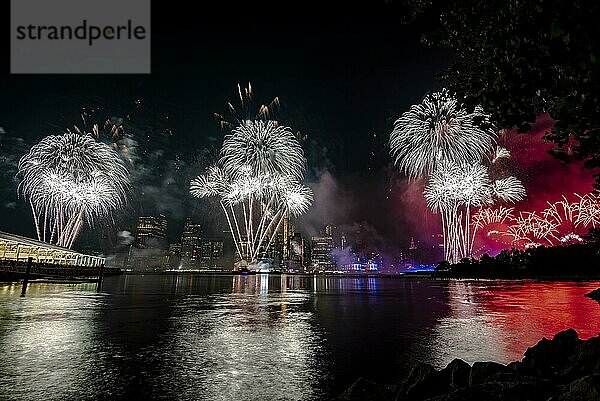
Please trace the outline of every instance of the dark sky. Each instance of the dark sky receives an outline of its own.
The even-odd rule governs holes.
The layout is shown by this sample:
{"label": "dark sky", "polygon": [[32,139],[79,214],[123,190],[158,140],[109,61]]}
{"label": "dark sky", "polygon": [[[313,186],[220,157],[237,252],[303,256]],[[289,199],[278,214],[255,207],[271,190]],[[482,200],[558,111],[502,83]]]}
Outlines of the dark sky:
{"label": "dark sky", "polygon": [[[215,2],[196,10],[183,1],[152,2],[152,75],[82,75],[78,76],[10,75],[6,34],[0,75],[0,115],[2,163],[0,215],[0,229],[30,235],[34,233],[30,215],[22,200],[17,199],[13,165],[28,147],[46,135],[59,132],[79,122],[82,108],[95,109],[100,123],[108,116],[130,116],[135,128],[132,135],[139,144],[139,197],[133,200],[129,216],[137,214],[140,210],[166,212],[173,221],[172,230],[175,235],[183,218],[190,215],[202,221],[205,211],[188,197],[186,187],[205,157],[203,149],[217,145],[223,134],[215,122],[212,112],[225,112],[225,101],[235,98],[235,84],[251,82],[257,99],[266,102],[278,95],[283,103],[280,120],[309,135],[304,144],[311,167],[307,179],[318,187],[325,173],[339,195],[332,206],[339,211],[330,217],[335,224],[346,225],[366,221],[387,241],[404,243],[411,234],[402,221],[391,221],[392,207],[386,193],[390,187],[389,158],[385,146],[393,120],[427,92],[440,88],[433,76],[449,63],[450,55],[442,50],[425,48],[418,41],[426,20],[404,25],[400,22],[406,14],[400,3],[371,0],[356,4],[348,2],[326,7],[320,2],[249,3],[244,6],[231,2]],[[120,229],[127,229],[131,221],[125,218]],[[313,217],[307,225],[316,225]]]}

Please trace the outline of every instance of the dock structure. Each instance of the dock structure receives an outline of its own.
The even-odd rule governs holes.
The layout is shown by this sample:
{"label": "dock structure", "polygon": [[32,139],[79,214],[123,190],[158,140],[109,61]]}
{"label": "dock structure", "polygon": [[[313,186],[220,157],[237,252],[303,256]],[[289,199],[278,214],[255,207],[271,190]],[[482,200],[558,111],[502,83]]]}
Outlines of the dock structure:
{"label": "dock structure", "polygon": [[105,258],[98,256],[83,254],[70,249],[61,247],[26,237],[0,231],[0,264],[13,263],[19,264],[23,263],[27,263],[28,258],[32,258],[34,263],[39,265],[92,268],[98,268],[105,263]]}
{"label": "dock structure", "polygon": [[9,282],[21,280],[28,281],[29,277],[35,280],[47,278],[66,279],[73,279],[77,278],[84,279],[97,278],[99,282],[103,276],[121,274],[121,270],[114,267],[105,267],[105,257],[84,254],[70,249],[61,247],[25,237],[0,231],[0,280]]}

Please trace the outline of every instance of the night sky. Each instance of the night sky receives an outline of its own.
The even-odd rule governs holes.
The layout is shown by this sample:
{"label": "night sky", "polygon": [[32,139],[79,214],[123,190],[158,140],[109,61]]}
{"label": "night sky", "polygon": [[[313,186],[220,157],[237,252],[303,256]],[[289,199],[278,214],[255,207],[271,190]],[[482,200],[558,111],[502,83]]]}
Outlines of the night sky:
{"label": "night sky", "polygon": [[[418,200],[398,205],[419,192],[394,172],[386,145],[394,120],[413,103],[419,102],[426,93],[441,88],[434,76],[451,62],[452,55],[443,50],[428,48],[420,44],[419,37],[429,15],[409,24],[400,23],[407,14],[399,2],[364,1],[325,8],[320,2],[251,3],[245,6],[229,2],[216,2],[196,13],[183,1],[152,2],[152,74],[148,75],[10,76],[8,57],[2,60],[0,82],[0,230],[34,236],[34,228],[29,210],[16,193],[16,163],[32,144],[49,134],[61,132],[74,124],[81,125],[81,112],[87,111],[90,121],[102,123],[108,116],[127,120],[135,154],[133,169],[135,192],[128,210],[121,216],[117,230],[130,230],[137,213],[165,213],[170,219],[170,235],[175,239],[187,216],[206,224],[207,231],[218,230],[218,222],[209,216],[210,206],[193,199],[188,194],[189,181],[210,162],[224,134],[212,114],[226,112],[226,101],[236,99],[236,85],[251,82],[257,102],[268,102],[278,95],[283,105],[277,119],[307,136],[303,144],[309,164],[307,180],[316,192],[314,210],[301,221],[302,229],[308,234],[314,234],[320,224],[331,222],[347,228],[364,222],[378,246],[390,252],[405,247],[413,234],[419,241],[428,241],[423,227],[427,216]],[[97,238],[89,231],[83,234],[76,247],[97,243]]]}

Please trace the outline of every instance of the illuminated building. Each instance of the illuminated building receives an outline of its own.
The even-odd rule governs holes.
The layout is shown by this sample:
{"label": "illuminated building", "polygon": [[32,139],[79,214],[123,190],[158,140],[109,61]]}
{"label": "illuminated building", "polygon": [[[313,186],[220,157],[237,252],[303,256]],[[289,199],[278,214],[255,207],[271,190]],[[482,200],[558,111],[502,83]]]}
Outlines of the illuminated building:
{"label": "illuminated building", "polygon": [[185,224],[181,239],[181,250],[180,252],[182,259],[193,260],[200,256],[202,244],[202,233],[200,224],[195,224],[190,221],[192,220],[188,218]]}
{"label": "illuminated building", "polygon": [[417,264],[416,258],[417,248],[413,237],[411,237],[411,240],[409,248],[407,254],[407,261],[410,266],[411,267],[415,267]]}
{"label": "illuminated building", "polygon": [[331,224],[327,224],[323,226],[322,227],[320,231],[320,235],[323,236],[331,237],[333,241],[333,248],[337,248],[341,246],[341,237],[339,234],[337,226],[335,226]]}
{"label": "illuminated building", "polygon": [[201,252],[199,256],[200,260],[200,267],[207,269],[220,269],[224,268],[224,241],[221,239],[215,239],[205,238],[202,242],[201,248]]}
{"label": "illuminated building", "polygon": [[181,261],[181,244],[179,243],[169,244],[168,252],[164,261],[165,264],[164,268],[171,268],[178,267]]}
{"label": "illuminated building", "polygon": [[286,216],[283,221],[283,259],[286,260],[290,259],[292,255],[291,250],[291,238],[293,235],[295,228],[292,222],[290,221],[289,216]]}
{"label": "illuminated building", "polygon": [[297,232],[290,238],[290,256],[282,265],[283,271],[294,272],[304,272],[308,260],[310,256],[308,249],[307,243],[301,233]]}
{"label": "illuminated building", "polygon": [[34,263],[43,263],[57,265],[82,266],[88,267],[95,266],[99,266],[105,263],[105,258],[81,253],[65,248],[32,239],[4,232],[0,232],[0,261],[4,261],[27,262],[28,258],[32,257]]}
{"label": "illuminated building", "polygon": [[332,237],[328,236],[312,236],[312,251],[311,255],[313,268],[318,271],[324,271],[333,269],[334,265],[332,259],[333,241]]}
{"label": "illuminated building", "polygon": [[154,216],[140,216],[138,219],[136,241],[136,247],[141,248],[147,248],[158,247],[161,241],[164,241],[166,237],[167,225],[167,218],[163,215],[159,215],[158,217]]}

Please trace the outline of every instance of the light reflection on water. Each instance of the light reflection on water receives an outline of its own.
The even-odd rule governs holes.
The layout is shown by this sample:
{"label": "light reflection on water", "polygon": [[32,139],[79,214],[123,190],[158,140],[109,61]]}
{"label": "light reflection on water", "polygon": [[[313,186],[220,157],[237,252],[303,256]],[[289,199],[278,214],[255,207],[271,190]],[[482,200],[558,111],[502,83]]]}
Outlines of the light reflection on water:
{"label": "light reflection on water", "polygon": [[408,363],[418,359],[441,367],[457,356],[469,361],[492,360],[504,363],[520,358],[528,346],[567,327],[575,327],[584,338],[600,333],[599,304],[582,296],[600,283],[430,281],[426,280],[264,275],[248,276],[214,275],[129,275],[107,278],[99,293],[94,285],[31,284],[26,297],[20,298],[20,285],[0,285],[0,399],[90,400],[142,398],[146,399],[217,400],[311,400],[336,395],[360,375],[392,382],[401,378]]}

